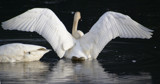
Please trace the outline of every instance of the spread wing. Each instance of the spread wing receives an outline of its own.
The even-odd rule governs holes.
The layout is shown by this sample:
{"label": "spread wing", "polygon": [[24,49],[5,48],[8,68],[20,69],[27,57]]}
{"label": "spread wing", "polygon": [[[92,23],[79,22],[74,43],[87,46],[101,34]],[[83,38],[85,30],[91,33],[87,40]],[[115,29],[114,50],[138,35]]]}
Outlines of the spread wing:
{"label": "spread wing", "polygon": [[50,9],[44,8],[35,8],[30,10],[29,10],[20,15],[13,18],[7,21],[3,22],[2,23],[2,28],[6,30],[18,30],[23,31],[36,32],[44,37],[50,44],[60,58],[62,58],[64,55],[66,50],[67,50],[72,47],[73,47],[74,43],[74,39],[71,34],[67,31],[64,25],[58,18]]}
{"label": "spread wing", "polygon": [[105,14],[101,16],[99,20],[93,25],[90,31],[83,36],[80,40],[81,45],[83,49],[86,53],[90,53],[90,54],[93,58],[97,58],[97,57],[102,50],[108,42],[117,37],[124,38],[139,38],[148,39],[152,37],[152,30],[149,29],[143,26],[130,18],[129,16],[121,14],[122,13],[110,12],[106,12]]}

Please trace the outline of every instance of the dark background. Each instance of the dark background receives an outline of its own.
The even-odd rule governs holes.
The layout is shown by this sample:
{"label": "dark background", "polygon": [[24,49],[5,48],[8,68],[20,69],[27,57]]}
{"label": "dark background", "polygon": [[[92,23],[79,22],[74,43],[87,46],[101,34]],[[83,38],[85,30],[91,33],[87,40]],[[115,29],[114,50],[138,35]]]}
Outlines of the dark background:
{"label": "dark background", "polygon": [[[32,8],[49,8],[56,13],[56,14],[64,24],[70,33],[72,29],[73,18],[74,12],[79,11],[80,11],[82,17],[79,23],[78,29],[83,31],[84,33],[88,32],[94,23],[98,20],[101,15],[107,11],[113,11],[122,13],[130,16],[131,18],[145,26],[155,31],[152,38],[148,40],[144,39],[123,39],[117,38],[113,40],[105,47],[104,51],[104,53],[106,49],[108,51],[106,55],[111,56],[110,58],[116,58],[109,53],[114,53],[114,54],[118,51],[126,53],[127,52],[134,55],[136,52],[136,56],[132,56],[137,59],[142,58],[148,59],[152,58],[154,62],[159,63],[159,59],[160,59],[159,55],[160,47],[160,6],[160,2],[157,0],[1,0],[0,3],[0,22],[2,22],[14,17]],[[1,28],[0,29],[0,44],[4,44],[14,42],[20,42],[34,44],[38,44],[46,46],[47,45],[50,49],[51,47],[45,39],[36,33],[25,32],[17,31],[6,31]],[[108,58],[107,56],[101,56],[98,58]],[[117,51],[115,52],[109,52],[110,51]],[[119,54],[121,53],[116,53]]]}
{"label": "dark background", "polygon": [[[80,11],[82,16],[82,18],[80,22],[79,23],[79,29],[86,33],[91,27],[98,19],[101,15],[107,11],[114,11],[123,13],[128,15],[138,22],[151,29],[155,30],[155,32],[153,38],[159,40],[159,34],[158,32],[160,31],[159,27],[160,27],[159,23],[160,21],[160,2],[157,0],[22,0],[1,0],[0,3],[0,22],[7,20],[24,12],[28,10],[29,9],[37,7],[44,8],[49,8],[55,12],[56,14],[65,25],[68,30],[71,31],[73,19],[73,15],[72,13],[76,11]],[[15,33],[17,38],[22,36],[20,35],[17,36],[17,34],[21,34],[22,32],[17,32],[3,31],[1,27],[0,30],[0,34],[2,34],[6,35],[7,32],[7,36],[11,34],[11,35],[13,38]],[[34,33],[29,33],[30,36],[36,37],[40,37]],[[23,38],[24,37],[28,37],[28,35],[27,33],[24,33],[23,31]],[[0,38],[6,37],[2,35],[1,36]],[[27,34],[26,36],[24,36],[26,34]]]}
{"label": "dark background", "polygon": [[[152,38],[148,40],[136,39],[123,39],[117,38],[113,40],[107,45],[105,49],[122,50],[140,51],[144,53],[148,52],[152,52],[152,55],[155,54],[157,59],[158,57],[159,59],[160,43],[160,6],[160,2],[157,0],[1,0],[0,3],[0,22],[2,22],[14,17],[30,9],[35,8],[48,8],[55,12],[56,14],[64,24],[69,32],[71,32],[72,28],[73,18],[74,12],[79,11],[81,12],[81,19],[79,23],[78,29],[83,31],[84,33],[88,32],[94,23],[98,20],[101,15],[107,11],[113,11],[122,13],[130,16],[131,18],[145,26],[155,31]],[[44,43],[45,41],[47,45],[50,46],[41,36],[34,32],[35,33],[16,31],[6,31],[1,28],[0,29],[0,44],[4,44],[12,42],[22,42],[35,44],[39,42],[33,42],[35,41],[39,41],[40,45],[41,44],[39,39],[43,40]]]}
{"label": "dark background", "polygon": [[[157,0],[1,0],[0,3],[0,22],[6,21],[7,20],[24,12],[32,8],[39,8],[37,7],[44,8],[49,8],[55,12],[56,14],[64,24],[70,33],[72,28],[73,18],[74,12],[79,11],[81,12],[81,16],[82,16],[81,20],[80,20],[78,29],[83,31],[84,33],[88,32],[94,23],[98,20],[101,15],[107,11],[111,11],[120,12],[124,14],[129,15],[131,18],[145,26],[155,31],[152,38],[148,40],[136,39],[123,39],[117,38],[111,41],[105,48],[105,49],[116,50],[125,50],[136,51],[132,53],[136,53],[140,52],[144,53],[149,54],[148,52],[150,52],[150,57],[154,57],[154,59],[159,59],[160,43],[160,6],[160,2]],[[34,32],[35,33],[16,31],[6,31],[1,28],[0,29],[0,44],[4,44],[12,42],[20,42],[38,44],[38,43],[34,41],[38,41],[40,45],[44,45],[43,42],[45,42],[50,48],[50,45],[41,36]],[[129,51],[125,51],[123,52],[127,52]],[[39,42],[44,41],[41,43]]]}

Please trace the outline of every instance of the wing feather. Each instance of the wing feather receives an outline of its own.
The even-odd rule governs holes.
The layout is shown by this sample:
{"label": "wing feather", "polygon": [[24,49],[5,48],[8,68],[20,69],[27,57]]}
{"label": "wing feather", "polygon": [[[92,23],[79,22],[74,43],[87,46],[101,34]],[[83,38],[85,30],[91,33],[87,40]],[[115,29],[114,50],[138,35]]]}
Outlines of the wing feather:
{"label": "wing feather", "polygon": [[64,56],[66,50],[70,49],[74,44],[74,39],[70,33],[68,32],[63,24],[54,13],[50,9],[44,8],[36,8],[29,10],[23,13],[22,14],[2,23],[2,28],[6,30],[16,30],[32,32],[36,32],[44,37],[50,44],[60,58]]}
{"label": "wing feather", "polygon": [[151,30],[143,26],[130,18],[129,16],[121,14],[122,13],[113,12],[109,11],[111,12],[107,12],[103,15],[100,18],[92,27],[90,31],[83,36],[80,40],[81,45],[84,51],[89,51],[91,55],[93,58],[97,58],[97,57],[102,50],[108,42],[117,37],[124,38],[139,38],[148,39],[152,37],[151,35],[152,35],[153,30]]}

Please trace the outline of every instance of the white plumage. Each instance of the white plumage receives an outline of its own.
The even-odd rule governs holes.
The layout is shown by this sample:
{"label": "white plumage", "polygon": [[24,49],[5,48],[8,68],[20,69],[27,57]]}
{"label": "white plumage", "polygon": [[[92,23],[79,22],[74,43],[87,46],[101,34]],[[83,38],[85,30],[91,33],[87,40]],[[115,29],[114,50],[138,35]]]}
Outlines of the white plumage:
{"label": "white plumage", "polygon": [[44,47],[36,45],[25,44],[19,43],[10,43],[12,44],[8,44],[0,46],[0,62],[22,62],[33,61],[37,61],[46,53],[50,51]]}
{"label": "white plumage", "polygon": [[48,41],[55,51],[60,58],[64,56],[67,58],[71,58],[74,56],[78,58],[84,57],[82,58],[87,59],[96,59],[99,54],[108,42],[117,37],[124,38],[139,38],[148,39],[152,37],[152,30],[149,29],[143,26],[130,18],[129,16],[121,14],[122,13],[112,12],[110,11],[103,14],[98,21],[94,24],[89,32],[85,34],[84,35],[82,31],[77,30],[78,21],[80,18],[80,13],[78,12],[75,14],[73,27],[72,34],[72,35],[68,32],[63,24],[54,13],[50,9],[44,8],[36,8],[29,10],[26,12],[9,20],[2,23],[2,25],[3,29],[8,30],[13,30],[28,31],[32,32],[34,31],[41,35]]}

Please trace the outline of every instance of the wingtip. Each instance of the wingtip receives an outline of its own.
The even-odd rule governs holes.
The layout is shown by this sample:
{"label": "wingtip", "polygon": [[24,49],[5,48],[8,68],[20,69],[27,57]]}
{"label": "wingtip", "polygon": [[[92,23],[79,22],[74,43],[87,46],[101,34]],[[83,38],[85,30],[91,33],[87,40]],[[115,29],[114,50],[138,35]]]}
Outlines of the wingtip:
{"label": "wingtip", "polygon": [[153,36],[153,32],[155,31],[150,29],[149,33],[150,31],[150,37],[147,39],[151,39]]}
{"label": "wingtip", "polygon": [[152,32],[153,35],[154,30],[149,29],[151,30],[149,31]]}
{"label": "wingtip", "polygon": [[6,24],[6,22],[1,22],[1,25],[2,29],[7,30],[9,30]]}
{"label": "wingtip", "polygon": [[153,37],[153,33],[150,33],[150,35],[143,39],[151,39]]}
{"label": "wingtip", "polygon": [[1,26],[4,30],[5,29],[5,25],[4,27],[5,23],[6,22],[1,22]]}

